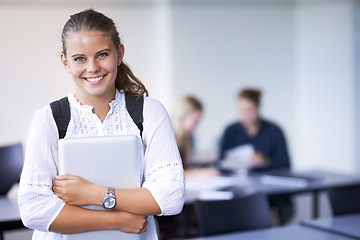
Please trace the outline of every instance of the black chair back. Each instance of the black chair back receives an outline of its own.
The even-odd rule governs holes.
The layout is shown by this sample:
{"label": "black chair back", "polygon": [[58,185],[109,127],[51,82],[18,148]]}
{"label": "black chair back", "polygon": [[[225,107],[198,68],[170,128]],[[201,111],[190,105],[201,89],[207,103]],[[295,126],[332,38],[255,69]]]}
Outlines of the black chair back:
{"label": "black chair back", "polygon": [[198,220],[199,228],[199,235],[204,236],[249,230],[265,228],[270,227],[271,224],[270,219],[270,213],[268,199],[264,194],[258,193],[228,200],[213,200],[209,201],[203,200],[196,200],[194,205]]}
{"label": "black chair back", "polygon": [[330,202],[330,205],[334,216],[346,214],[356,213],[360,213],[360,185],[356,185],[352,186],[336,188],[328,190],[328,194]]}
{"label": "black chair back", "polygon": [[5,195],[11,188],[15,183],[19,182],[24,160],[23,147],[22,143],[12,144],[14,145],[5,146],[1,146],[0,149],[0,195]]}

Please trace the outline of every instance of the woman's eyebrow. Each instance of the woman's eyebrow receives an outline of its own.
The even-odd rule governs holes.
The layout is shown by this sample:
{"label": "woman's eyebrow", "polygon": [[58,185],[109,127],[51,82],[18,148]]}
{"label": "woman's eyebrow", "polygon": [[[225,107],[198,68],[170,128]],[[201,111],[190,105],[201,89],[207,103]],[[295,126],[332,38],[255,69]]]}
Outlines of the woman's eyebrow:
{"label": "woman's eyebrow", "polygon": [[75,54],[71,55],[72,58],[77,57],[84,56],[84,54]]}
{"label": "woman's eyebrow", "polygon": [[111,49],[107,48],[105,49],[103,49],[97,52],[96,54],[98,54],[105,51],[111,51]]}
{"label": "woman's eyebrow", "polygon": [[[111,51],[111,49],[107,48],[105,49],[99,50],[99,51],[95,53],[98,54],[105,51]],[[85,54],[82,54],[78,53],[80,54],[74,54],[70,56],[72,57],[76,57],[85,56]]]}

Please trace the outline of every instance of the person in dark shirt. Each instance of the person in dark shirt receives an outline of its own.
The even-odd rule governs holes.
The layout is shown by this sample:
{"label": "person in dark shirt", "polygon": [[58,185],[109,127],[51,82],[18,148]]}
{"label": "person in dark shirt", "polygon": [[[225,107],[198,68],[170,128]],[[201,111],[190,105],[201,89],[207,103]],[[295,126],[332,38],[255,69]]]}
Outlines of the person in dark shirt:
{"label": "person in dark shirt", "polygon": [[[240,117],[240,120],[228,126],[225,131],[221,140],[219,160],[216,165],[223,173],[233,173],[230,169],[221,169],[221,163],[226,157],[227,151],[243,145],[251,144],[254,149],[254,154],[248,159],[250,167],[249,172],[256,172],[277,169],[290,169],[291,166],[285,138],[283,133],[279,126],[269,121],[262,118],[259,113],[261,92],[255,89],[246,89],[241,91],[238,95],[237,103]],[[270,206],[274,208],[278,215],[278,220],[280,225],[286,224],[292,216],[294,211],[291,197],[284,196],[277,198],[269,198]]]}
{"label": "person in dark shirt", "polygon": [[255,171],[285,168],[290,168],[290,162],[284,135],[280,127],[273,123],[260,117],[259,111],[260,105],[260,97],[261,93],[259,90],[249,89],[245,89],[239,93],[237,103],[240,116],[240,120],[232,124],[227,127],[222,138],[220,149],[220,160],[225,159],[226,151],[242,145],[251,144],[255,151],[254,155],[249,159],[251,167],[250,171]]}

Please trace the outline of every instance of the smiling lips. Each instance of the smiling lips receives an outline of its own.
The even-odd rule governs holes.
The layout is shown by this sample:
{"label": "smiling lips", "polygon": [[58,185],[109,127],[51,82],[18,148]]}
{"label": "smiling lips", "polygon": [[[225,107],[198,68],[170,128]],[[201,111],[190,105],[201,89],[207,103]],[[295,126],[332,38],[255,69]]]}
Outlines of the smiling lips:
{"label": "smiling lips", "polygon": [[96,77],[91,77],[83,78],[91,84],[96,84],[100,83],[105,76],[105,75]]}

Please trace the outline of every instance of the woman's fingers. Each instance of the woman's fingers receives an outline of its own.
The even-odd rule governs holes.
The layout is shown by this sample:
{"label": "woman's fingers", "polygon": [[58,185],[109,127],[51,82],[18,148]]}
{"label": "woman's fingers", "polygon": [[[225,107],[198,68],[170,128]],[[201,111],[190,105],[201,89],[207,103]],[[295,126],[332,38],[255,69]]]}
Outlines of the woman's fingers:
{"label": "woman's fingers", "polygon": [[113,213],[120,217],[118,221],[118,229],[121,231],[129,233],[136,233],[134,234],[142,233],[147,231],[147,226],[148,222],[147,220],[147,216],[138,215],[119,211],[113,211]]}
{"label": "woman's fingers", "polygon": [[67,180],[76,179],[78,176],[73,175],[69,174],[64,174],[56,176],[56,178],[54,179],[61,180]]}
{"label": "woman's fingers", "polygon": [[95,185],[92,184],[88,181],[78,176],[73,175],[69,174],[64,174],[56,177],[53,181],[53,192],[57,195],[65,202],[73,205],[80,206],[92,204],[97,204],[97,205],[101,204],[101,200],[95,199],[91,197],[96,191]]}

